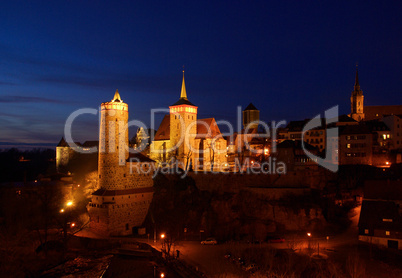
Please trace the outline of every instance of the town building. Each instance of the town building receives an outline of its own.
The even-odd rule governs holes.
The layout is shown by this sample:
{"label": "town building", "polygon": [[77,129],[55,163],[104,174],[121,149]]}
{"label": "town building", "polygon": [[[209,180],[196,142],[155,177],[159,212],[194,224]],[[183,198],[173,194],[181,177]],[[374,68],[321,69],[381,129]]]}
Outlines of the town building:
{"label": "town building", "polygon": [[382,120],[390,130],[390,138],[391,136],[390,149],[396,150],[394,149],[402,149],[402,112],[401,114],[384,116]]}
{"label": "town building", "polygon": [[[310,170],[314,170],[318,169],[317,158],[319,154],[319,149],[305,142],[303,148],[301,140],[284,140],[275,147],[277,148],[276,152],[271,154],[272,157],[276,158],[276,161],[280,161],[286,164],[287,171]],[[311,158],[306,154],[306,150],[316,157]]]}
{"label": "town building", "polygon": [[339,136],[339,153],[338,158],[339,164],[343,165],[348,164],[359,164],[372,165],[373,138],[371,130],[367,126],[363,125],[349,125],[340,127]]}
{"label": "town building", "polygon": [[364,190],[364,196],[362,204],[358,226],[359,228],[359,241],[382,247],[402,250],[402,194],[402,185],[401,181],[380,180],[378,181],[367,181]]}

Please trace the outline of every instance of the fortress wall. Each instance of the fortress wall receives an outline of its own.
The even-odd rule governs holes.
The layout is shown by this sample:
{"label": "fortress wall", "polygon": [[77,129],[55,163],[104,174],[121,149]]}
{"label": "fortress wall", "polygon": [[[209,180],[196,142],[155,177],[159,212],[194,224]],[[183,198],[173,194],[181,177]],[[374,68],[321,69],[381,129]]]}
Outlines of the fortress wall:
{"label": "fortress wall", "polygon": [[[272,193],[274,188],[278,189],[274,195],[283,195],[277,191],[292,190],[298,194],[307,188],[321,188],[324,186],[328,176],[325,176],[325,172],[315,171],[293,171],[286,174],[287,175],[269,174],[244,174],[234,173],[209,173],[195,172],[189,173],[189,176],[195,180],[197,186],[200,190],[230,192],[236,193],[245,188],[260,188],[265,189],[269,188]],[[262,192],[266,192],[266,190],[262,190]]]}

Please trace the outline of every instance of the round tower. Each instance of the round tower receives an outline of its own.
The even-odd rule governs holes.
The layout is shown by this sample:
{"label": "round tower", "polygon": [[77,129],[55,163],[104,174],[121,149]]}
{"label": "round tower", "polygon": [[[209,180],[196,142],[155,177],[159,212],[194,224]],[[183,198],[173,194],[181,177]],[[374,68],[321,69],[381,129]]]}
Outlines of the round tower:
{"label": "round tower", "polygon": [[98,165],[99,183],[100,187],[109,190],[115,190],[124,189],[126,184],[126,161],[128,157],[128,131],[127,127],[128,119],[128,105],[121,100],[118,90],[116,90],[114,97],[110,102],[101,103],[99,143],[99,156]]}

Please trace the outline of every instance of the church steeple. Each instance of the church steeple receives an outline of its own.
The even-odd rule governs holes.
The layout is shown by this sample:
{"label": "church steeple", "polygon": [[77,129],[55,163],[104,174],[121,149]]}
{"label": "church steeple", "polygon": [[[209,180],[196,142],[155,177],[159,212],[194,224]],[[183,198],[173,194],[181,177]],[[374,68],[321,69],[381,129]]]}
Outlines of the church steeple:
{"label": "church steeple", "polygon": [[185,87],[184,71],[183,69],[183,77],[181,90],[181,94],[180,99],[184,99],[187,100],[186,88]]}
{"label": "church steeple", "polygon": [[360,91],[360,87],[358,77],[358,67],[356,64],[356,72],[355,83],[354,87],[355,91]]}
{"label": "church steeple", "polygon": [[360,87],[359,83],[358,74],[358,68],[356,64],[356,72],[354,88],[351,95],[351,112],[350,116],[354,119],[358,121],[360,121],[364,119],[364,99],[363,92]]}

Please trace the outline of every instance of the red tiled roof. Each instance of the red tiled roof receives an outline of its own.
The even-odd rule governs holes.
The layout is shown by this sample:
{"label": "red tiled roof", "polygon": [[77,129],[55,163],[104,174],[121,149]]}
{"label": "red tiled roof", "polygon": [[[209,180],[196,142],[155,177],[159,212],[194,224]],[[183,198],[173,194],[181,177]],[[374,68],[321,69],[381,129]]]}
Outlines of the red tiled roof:
{"label": "red tiled roof", "polygon": [[165,115],[155,135],[154,139],[155,141],[162,140],[169,140],[170,138],[170,113],[169,115]]}
{"label": "red tiled roof", "polygon": [[221,135],[221,133],[217,124],[214,118],[209,118],[205,119],[199,119],[197,122],[197,134],[196,138],[212,138]]}

